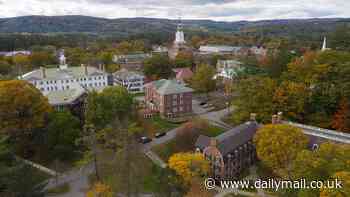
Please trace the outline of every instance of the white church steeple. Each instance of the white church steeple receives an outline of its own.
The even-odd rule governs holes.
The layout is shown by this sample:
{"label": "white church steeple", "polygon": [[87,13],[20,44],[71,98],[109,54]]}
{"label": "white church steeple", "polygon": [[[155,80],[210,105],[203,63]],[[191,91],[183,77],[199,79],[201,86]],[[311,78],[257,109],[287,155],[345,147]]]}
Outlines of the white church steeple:
{"label": "white church steeple", "polygon": [[64,54],[64,50],[63,49],[60,53],[59,58],[59,68],[62,69],[67,69],[68,67],[67,63],[66,62],[66,58]]}
{"label": "white church steeple", "polygon": [[330,49],[328,48],[327,47],[327,39],[325,36],[324,39],[321,51],[325,51]]}
{"label": "white church steeple", "polygon": [[181,21],[180,22],[177,27],[177,33],[176,31],[175,42],[173,42],[177,45],[185,44],[186,43],[184,34],[183,29],[183,27]]}

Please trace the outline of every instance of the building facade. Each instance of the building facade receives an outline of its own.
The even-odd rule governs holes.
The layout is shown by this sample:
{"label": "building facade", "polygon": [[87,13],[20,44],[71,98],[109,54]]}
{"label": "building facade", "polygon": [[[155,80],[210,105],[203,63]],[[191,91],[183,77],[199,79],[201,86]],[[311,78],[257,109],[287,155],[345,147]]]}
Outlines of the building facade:
{"label": "building facade", "polygon": [[125,70],[127,69],[123,69],[119,71],[118,71],[113,74],[114,84],[115,85],[119,85],[124,87],[131,93],[143,93],[144,91],[144,86],[145,76],[142,74],[137,72],[131,71]]}
{"label": "building facade", "polygon": [[[254,143],[253,144],[253,139],[260,126],[262,126],[255,121],[256,114],[251,114],[251,120],[232,129],[214,138],[212,138],[202,135],[200,135],[196,142],[195,146],[197,150],[195,151],[203,153],[206,159],[210,161],[212,173],[212,177],[218,180],[227,179],[237,179],[242,171],[248,168],[258,160]],[[329,130],[287,121],[283,121],[282,113],[280,112],[277,114],[272,116],[272,124],[287,124],[301,129],[308,138],[308,148],[315,151],[322,143],[329,142],[343,144],[350,144],[350,134]]]}
{"label": "building facade", "polygon": [[243,71],[242,63],[236,60],[218,60],[217,65],[217,71],[216,78],[220,78],[227,79],[231,80],[235,78],[239,72]]}
{"label": "building facade", "polygon": [[62,52],[59,58],[60,64],[57,68],[46,68],[42,67],[31,72],[25,74],[17,78],[25,80],[32,84],[43,93],[43,95],[49,98],[49,103],[54,106],[62,106],[71,104],[75,102],[77,98],[86,93],[93,90],[98,91],[102,90],[108,86],[108,75],[104,72],[102,67],[99,69],[92,67],[83,65],[76,67],[69,67],[66,63],[66,58]]}
{"label": "building facade", "polygon": [[207,160],[209,160],[211,164],[212,177],[218,180],[223,179],[233,179],[238,178],[241,172],[248,167],[254,164],[257,160],[256,150],[253,141],[254,136],[258,129],[259,125],[256,121],[252,120],[236,127],[214,138],[209,137],[201,135],[197,140],[195,145],[198,151],[202,152]]}
{"label": "building facade", "polygon": [[145,85],[145,100],[147,108],[153,111],[159,112],[161,116],[166,117],[179,117],[187,115],[192,113],[192,94],[193,90],[176,81],[163,79],[156,81],[152,82]]}

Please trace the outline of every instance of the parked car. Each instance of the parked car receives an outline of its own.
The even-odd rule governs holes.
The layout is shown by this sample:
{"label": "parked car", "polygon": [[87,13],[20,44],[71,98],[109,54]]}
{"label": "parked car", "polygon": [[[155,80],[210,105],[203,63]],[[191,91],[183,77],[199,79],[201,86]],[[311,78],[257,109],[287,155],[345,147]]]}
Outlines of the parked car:
{"label": "parked car", "polygon": [[207,105],[207,102],[201,102],[200,105],[201,106]]}
{"label": "parked car", "polygon": [[166,132],[160,132],[162,133],[157,133],[155,134],[155,138],[159,138],[165,136],[166,134]]}
{"label": "parked car", "polygon": [[139,140],[140,143],[145,144],[149,143],[153,140],[147,137],[141,137]]}

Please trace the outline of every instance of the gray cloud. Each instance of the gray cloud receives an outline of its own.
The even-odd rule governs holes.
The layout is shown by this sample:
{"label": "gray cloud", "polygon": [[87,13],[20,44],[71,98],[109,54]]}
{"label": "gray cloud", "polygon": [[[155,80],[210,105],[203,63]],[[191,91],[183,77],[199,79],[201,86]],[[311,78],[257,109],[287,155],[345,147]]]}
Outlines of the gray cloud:
{"label": "gray cloud", "polygon": [[190,19],[203,19],[224,20],[228,21],[237,20],[253,20],[283,18],[302,18],[325,17],[350,17],[349,8],[350,10],[350,0],[312,0],[308,1],[302,0],[205,0],[49,0],[16,0],[8,1],[0,0],[0,17],[9,17],[23,15],[43,14],[44,15],[54,15],[77,14],[111,18],[130,17],[145,17],[168,18],[178,18],[179,16]]}

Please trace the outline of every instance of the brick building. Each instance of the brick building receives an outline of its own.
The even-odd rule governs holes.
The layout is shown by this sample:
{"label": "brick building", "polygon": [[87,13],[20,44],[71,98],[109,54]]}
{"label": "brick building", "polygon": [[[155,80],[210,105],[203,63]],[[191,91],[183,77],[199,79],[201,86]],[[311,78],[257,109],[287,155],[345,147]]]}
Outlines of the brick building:
{"label": "brick building", "polygon": [[193,113],[192,112],[192,95],[193,89],[186,87],[178,82],[173,80],[167,80],[163,79],[156,81],[152,82],[145,85],[145,100],[147,108],[153,111],[159,112],[161,116],[166,117],[179,117]]}

